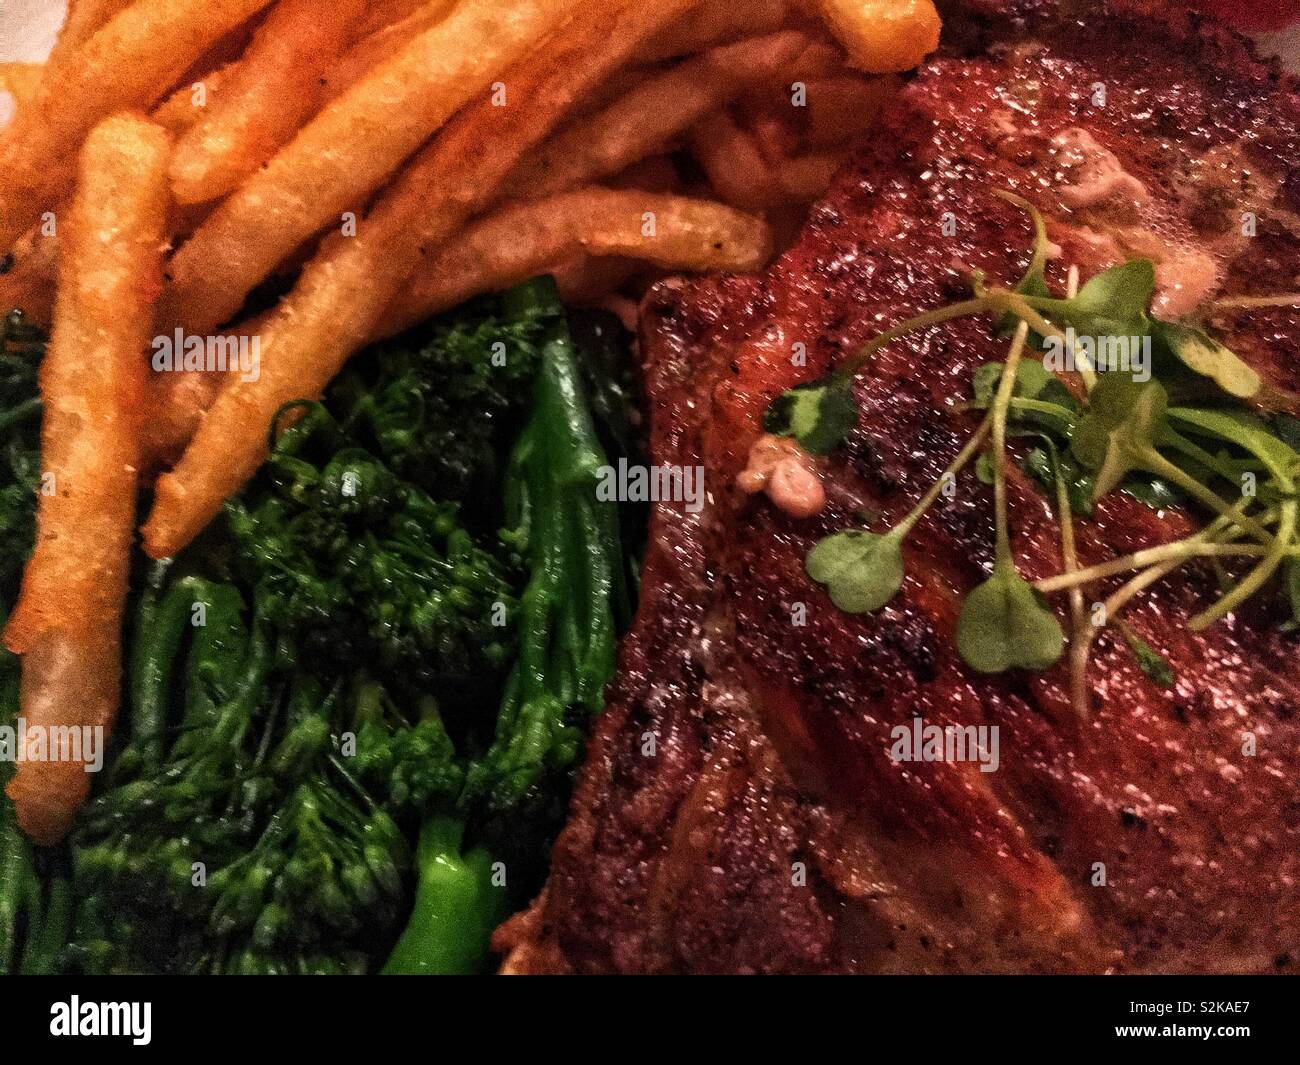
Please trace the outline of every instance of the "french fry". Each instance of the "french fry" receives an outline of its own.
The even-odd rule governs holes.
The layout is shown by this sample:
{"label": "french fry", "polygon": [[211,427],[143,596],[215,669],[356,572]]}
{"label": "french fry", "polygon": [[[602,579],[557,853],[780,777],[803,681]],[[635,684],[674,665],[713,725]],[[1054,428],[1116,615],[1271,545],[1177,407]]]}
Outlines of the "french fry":
{"label": "french fry", "polygon": [[[116,714],[121,672],[120,634],[132,544],[139,454],[138,423],[153,300],[161,285],[161,252],[168,201],[166,171],[170,140],[165,131],[141,118],[121,114],[104,120],[90,133],[80,155],[77,190],[63,230],[59,288],[53,330],[40,374],[43,401],[42,458],[46,490],[39,497],[35,550],[25,572],[19,601],[4,633],[8,649],[22,656],[21,710],[28,728],[99,731],[99,751]],[[87,749],[80,759],[21,761],[8,788],[22,828],[40,843],[55,843],[66,832],[89,787]]]}
{"label": "french fry", "polygon": [[45,69],[44,64],[24,62],[0,63],[0,91],[9,93],[20,106],[33,96]]}
{"label": "french fry", "polygon": [[489,96],[491,83],[538,38],[551,32],[580,5],[578,0],[517,0],[505,12],[496,0],[462,0],[446,20],[432,27],[322,110],[289,144],[222,203],[168,264],[171,282],[160,305],[160,322],[204,335],[236,313],[250,290],[299,245],[322,230],[342,223],[344,211],[360,213],[370,196],[447,119],[473,98]]}
{"label": "french fry", "polygon": [[851,64],[869,73],[893,73],[911,70],[938,47],[941,22],[933,0],[817,0],[818,7],[833,33],[849,53]]}
{"label": "french fry", "polygon": [[692,152],[718,195],[724,202],[742,210],[757,211],[781,203],[787,198],[779,180],[755,139],[723,110],[704,118],[691,131]]}
{"label": "french fry", "polygon": [[799,153],[802,137],[802,131],[794,110],[787,103],[771,110],[759,110],[749,115],[745,125],[767,160],[774,164]]}
{"label": "french fry", "polygon": [[680,20],[648,43],[639,58],[643,62],[652,62],[689,55],[717,45],[738,39],[772,32],[786,25],[790,15],[788,0],[704,0]]}
{"label": "french fry", "polygon": [[48,57],[46,62],[55,67],[65,62],[72,56],[97,32],[131,2],[131,0],[73,0],[68,5],[66,17]]}
{"label": "french fry", "polygon": [[550,133],[584,95],[622,66],[648,37],[687,8],[691,0],[661,0],[652,6],[639,0],[608,0],[598,11],[587,5],[567,26],[509,74],[515,104],[496,108],[486,97],[457,116],[402,172],[352,238],[332,237],[306,267],[294,289],[272,313],[261,333],[261,374],[257,383],[229,379],[175,469],[158,479],[153,510],[143,530],[146,551],[154,558],[172,555],[188,543],[256,470],[266,455],[265,432],[275,411],[288,399],[318,395],[351,354],[377,333],[385,309],[423,256],[445,242],[466,219],[494,202],[519,159]]}
{"label": "french fry", "polygon": [[764,220],[711,201],[642,191],[587,187],[535,201],[509,204],[491,212],[421,265],[384,317],[385,332],[395,333],[482,292],[508,288],[579,252],[600,256],[626,256],[676,271],[752,271],[765,264],[772,251],[770,232]]}
{"label": "french fry", "polygon": [[152,112],[151,119],[177,136],[190,129],[218,101],[225,85],[237,65],[232,63],[217,68],[197,79],[187,82],[176,89]]}
{"label": "french fry", "polygon": [[[144,419],[141,438],[141,468],[146,471],[154,471],[174,464],[197,428],[200,421],[220,390],[226,374],[217,370],[178,371],[174,369],[148,373],[144,403],[149,416]],[[227,334],[234,337],[259,337],[267,316],[259,315],[231,328]]]}
{"label": "french fry", "polygon": [[168,89],[204,49],[267,4],[268,0],[140,0],[124,9],[79,48],[73,61],[54,66],[42,79],[35,94],[0,136],[0,251],[8,250],[22,233],[70,188],[78,145],[99,120],[119,110],[150,105]]}
{"label": "french fry", "polygon": [[807,49],[810,39],[797,31],[785,31],[719,47],[644,81],[606,109],[558,134],[537,156],[528,160],[510,183],[511,194],[520,198],[535,198],[562,191],[615,174],[638,160],[661,152],[700,119],[742,93],[747,85],[784,69]]}
{"label": "french fry", "polygon": [[453,5],[453,0],[429,0],[401,20],[382,27],[365,36],[344,52],[325,77],[324,99],[332,99],[362,78],[371,69],[394,54],[415,37],[446,17]]}
{"label": "french fry", "polygon": [[176,143],[171,162],[172,193],[180,204],[210,201],[229,192],[287,142],[316,107],[322,78],[347,43],[351,31],[365,5],[365,0],[279,0],[255,34],[246,52],[224,79],[221,96]]}

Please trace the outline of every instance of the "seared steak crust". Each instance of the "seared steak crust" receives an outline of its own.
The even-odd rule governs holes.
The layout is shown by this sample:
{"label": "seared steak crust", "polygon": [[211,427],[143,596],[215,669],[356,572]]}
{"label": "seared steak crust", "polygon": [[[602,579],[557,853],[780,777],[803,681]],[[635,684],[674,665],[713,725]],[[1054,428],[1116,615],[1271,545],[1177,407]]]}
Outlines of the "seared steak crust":
{"label": "seared steak crust", "polygon": [[[715,972],[892,971],[1256,971],[1300,968],[1300,690],[1296,636],[1281,634],[1277,597],[1265,597],[1199,636],[1183,624],[1216,590],[1208,569],[1185,567],[1137,602],[1128,622],[1172,663],[1178,679],[1168,691],[1153,684],[1109,630],[1093,644],[1091,716],[1081,722],[1069,707],[1067,667],[986,678],[963,665],[951,642],[960,595],[991,572],[992,494],[968,470],[907,541],[908,576],[901,595],[876,615],[841,614],[802,568],[816,539],[878,513],[881,527],[905,513],[954,456],[976,423],[954,406],[968,396],[972,371],[1006,352],[983,319],[941,326],[885,348],[859,379],[860,425],[829,463],[825,512],[801,521],[732,489],[770,398],[796,382],[817,377],[877,332],[918,312],[963,296],[970,267],[1009,281],[1022,273],[1033,236],[1027,218],[992,194],[1009,187],[1042,206],[1061,251],[1048,273],[1058,287],[1070,262],[1091,273],[1146,232],[1173,291],[1198,262],[1220,291],[1279,292],[1300,288],[1300,106],[1293,88],[1225,31],[1188,21],[1170,29],[1114,18],[1037,25],[1031,40],[935,60],[911,82],[888,120],[811,217],[796,246],[763,276],[664,283],[645,302],[643,344],[655,463],[704,467],[709,500],[701,514],[667,502],[655,509],[641,602],[541,900],[498,933],[513,971]],[[1113,494],[1078,531],[1084,565],[1186,533],[1188,519]],[[1001,766],[890,761],[891,728],[917,715],[928,723],[999,726]],[[1150,193],[1138,220],[1062,192],[1078,181],[1055,136],[1080,129]],[[1240,350],[1277,385],[1298,387],[1296,314],[1269,309],[1221,319]],[[1009,485],[1013,546],[1021,573],[1032,580],[1060,570],[1058,531],[1046,498],[1016,470]],[[1257,214],[1257,236],[1237,239],[1241,211]],[[792,364],[793,344],[807,344],[807,366]],[[957,30],[963,48],[980,34]]]}

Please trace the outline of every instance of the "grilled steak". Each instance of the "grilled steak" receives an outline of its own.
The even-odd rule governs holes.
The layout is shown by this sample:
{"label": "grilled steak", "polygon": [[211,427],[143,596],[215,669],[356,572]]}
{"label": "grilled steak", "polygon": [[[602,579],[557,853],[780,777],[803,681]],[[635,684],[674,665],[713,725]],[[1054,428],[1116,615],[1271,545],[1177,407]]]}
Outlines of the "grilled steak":
{"label": "grilled steak", "polygon": [[[1183,567],[1133,604],[1127,622],[1174,666],[1174,685],[1158,687],[1109,628],[1092,645],[1090,715],[1072,711],[1065,660],[1048,671],[979,676],[952,647],[959,597],[992,571],[992,492],[967,471],[907,540],[908,575],[901,593],[878,614],[845,615],[804,572],[804,555],[817,539],[878,513],[880,529],[907,512],[969,437],[979,417],[959,410],[976,367],[1006,355],[988,320],[968,319],[914,334],[882,351],[857,382],[862,418],[824,473],[828,504],[815,518],[797,519],[733,487],[772,396],[819,375],[887,326],[965,295],[972,267],[1009,282],[1023,273],[1033,234],[1026,215],[993,195],[1010,188],[1042,207],[1058,248],[1048,276],[1059,292],[1071,263],[1088,275],[1136,253],[1157,260],[1158,307],[1179,314],[1214,293],[1291,291],[1300,286],[1300,102],[1295,89],[1226,30],[1184,18],[1167,27],[1121,16],[1050,22],[1027,4],[1022,19],[952,19],[947,52],[920,72],[787,253],[765,275],[664,283],[646,299],[642,347],[657,465],[704,466],[708,500],[702,511],[660,502],[653,518],[642,601],[540,900],[497,933],[512,972],[647,972],[1260,971],[1300,969],[1300,644],[1282,631],[1280,596],[1263,596],[1201,635],[1188,631],[1185,619],[1217,593],[1208,567]],[[1077,530],[1084,565],[1187,534],[1191,519],[1112,493]],[[972,762],[893,762],[891,728],[920,716],[926,723],[998,726],[1001,764],[987,774]],[[1295,312],[1269,309],[1217,319],[1242,354],[1276,385],[1300,386]],[[1012,543],[1020,572],[1030,580],[1060,571],[1058,531],[1047,497],[1009,464]],[[795,343],[807,344],[807,365],[790,358]],[[1242,233],[1245,211],[1257,220],[1254,237]]]}

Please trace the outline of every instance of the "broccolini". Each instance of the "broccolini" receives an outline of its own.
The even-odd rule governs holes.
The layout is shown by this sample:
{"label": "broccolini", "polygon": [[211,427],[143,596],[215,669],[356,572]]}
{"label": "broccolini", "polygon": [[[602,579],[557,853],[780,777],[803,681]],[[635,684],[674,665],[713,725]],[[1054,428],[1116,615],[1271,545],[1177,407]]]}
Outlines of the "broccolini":
{"label": "broccolini", "polygon": [[[613,668],[616,627],[629,616],[617,505],[597,501],[594,488],[605,440],[621,450],[630,438],[619,385],[604,377],[612,350],[576,351],[552,282],[541,279],[483,300],[359,356],[321,401],[291,403],[269,428],[273,442],[266,468],[194,546],[173,562],[141,567],[130,612],[126,687],[116,750],[66,848],[37,855],[18,834],[8,803],[0,799],[0,967],[37,971],[212,973],[475,972],[487,967],[490,930],[539,885],[589,725]],[[11,316],[0,356],[0,539],[13,545],[0,568],[0,603],[13,602],[31,539],[39,464],[38,335]],[[0,659],[0,710],[16,713],[17,662]]]}

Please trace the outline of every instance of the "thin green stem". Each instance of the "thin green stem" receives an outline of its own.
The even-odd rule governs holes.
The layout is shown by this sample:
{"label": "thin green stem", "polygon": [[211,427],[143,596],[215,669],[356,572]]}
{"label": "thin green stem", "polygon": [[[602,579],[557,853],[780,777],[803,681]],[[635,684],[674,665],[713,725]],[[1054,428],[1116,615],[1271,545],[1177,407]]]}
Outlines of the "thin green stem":
{"label": "thin green stem", "polygon": [[836,372],[851,377],[879,350],[893,341],[910,332],[955,319],[985,312],[989,306],[988,300],[980,297],[935,309],[910,318],[873,338],[853,357]]}
{"label": "thin green stem", "polygon": [[1153,447],[1148,446],[1140,450],[1137,456],[1148,471],[1164,478],[1222,517],[1233,513],[1233,520],[1262,543],[1271,544],[1275,537],[1254,518],[1241,512],[1228,504],[1218,495],[1195,478],[1168,460]]}
{"label": "thin green stem", "polygon": [[1226,297],[1213,301],[1210,308],[1239,309],[1279,307],[1300,307],[1300,293],[1285,294],[1258,296],[1244,296]]}
{"label": "thin green stem", "polygon": [[942,492],[950,476],[955,476],[976,454],[990,431],[992,420],[991,415],[985,418],[959,453],[949,465],[940,477],[922,497],[915,506],[894,528],[899,531],[901,536],[906,536],[934,503]]}
{"label": "thin green stem", "polygon": [[1218,457],[1181,434],[1170,432],[1161,442],[1200,463],[1230,482],[1238,482],[1239,471],[1226,463]]}
{"label": "thin green stem", "polygon": [[[1094,582],[1123,572],[1140,569],[1172,559],[1185,560],[1197,557],[1230,557],[1234,556],[1263,557],[1269,549],[1261,545],[1221,544],[1200,542],[1190,538],[1136,552],[1071,573],[1064,573],[1035,582],[1035,587],[1041,592],[1048,594]],[[1300,554],[1300,547],[1294,552]]]}
{"label": "thin green stem", "polygon": [[1260,589],[1269,580],[1284,558],[1293,553],[1294,546],[1291,542],[1295,534],[1300,506],[1292,499],[1281,504],[1279,527],[1271,547],[1260,563],[1229,592],[1222,597],[1213,605],[1190,619],[1189,626],[1193,631],[1201,631],[1230,612]]}
{"label": "thin green stem", "polygon": [[1042,273],[1046,265],[1048,237],[1045,222],[1041,213],[1031,201],[1009,190],[995,190],[995,195],[1007,202],[1024,210],[1031,216],[1035,231],[1035,243],[1028,274]]}
{"label": "thin green stem", "polygon": [[999,566],[1013,566],[1006,516],[1005,453],[1006,431],[1009,401],[1016,382],[1016,373],[1028,332],[1028,326],[1023,320],[1016,328],[992,409],[992,436],[996,538],[996,561]]}
{"label": "thin green stem", "polygon": [[[1089,620],[1084,606],[1082,586],[1076,584],[1069,589],[1068,597],[1071,620],[1070,673],[1070,687],[1071,703],[1079,720],[1087,720],[1091,707],[1087,676],[1087,669],[1090,643],[1089,634]],[[1057,509],[1060,516],[1063,566],[1066,574],[1077,572],[1079,568],[1068,489],[1057,465],[1056,472],[1056,485]],[[1079,284],[1079,267],[1071,264],[1067,274],[1067,298],[1072,299],[1077,295]]]}
{"label": "thin green stem", "polygon": [[998,290],[990,293],[988,298],[1020,318],[1041,335],[1059,339],[1069,352],[1076,368],[1089,393],[1097,384],[1097,376],[1089,358],[1078,350],[1067,335],[1037,311],[1031,304],[1031,298],[1003,290]]}

